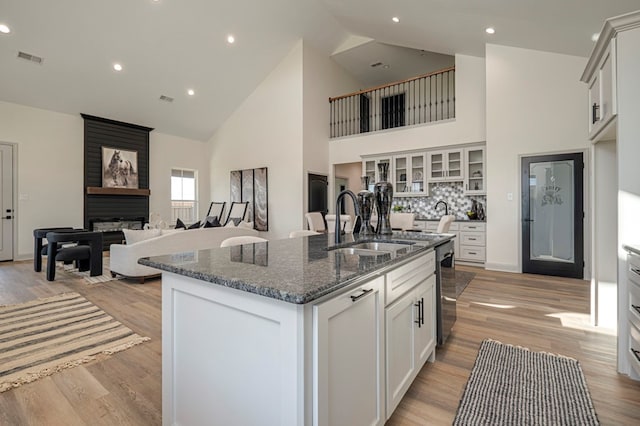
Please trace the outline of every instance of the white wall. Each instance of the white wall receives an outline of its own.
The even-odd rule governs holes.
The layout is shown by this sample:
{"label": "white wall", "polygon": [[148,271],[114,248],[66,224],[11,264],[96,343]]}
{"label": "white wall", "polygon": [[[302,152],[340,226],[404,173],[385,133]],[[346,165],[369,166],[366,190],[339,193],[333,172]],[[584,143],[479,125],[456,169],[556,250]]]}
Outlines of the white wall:
{"label": "white wall", "polygon": [[307,43],[303,43],[303,165],[304,177],[302,181],[304,207],[301,213],[308,212],[307,173],[313,173],[329,175],[329,152],[328,148],[330,111],[328,97],[357,90],[358,82],[331,58],[317,51]]}
{"label": "white wall", "polygon": [[[51,226],[83,227],[83,182],[84,122],[80,115],[69,115],[0,101],[0,141],[16,144],[17,164],[16,228],[17,232],[14,253],[16,259],[30,258],[33,254],[33,229]],[[150,136],[150,210],[160,212],[164,218],[170,218],[169,172],[164,178],[162,172],[167,164],[205,171],[205,179],[199,193],[207,200],[209,194],[205,143],[152,132]]]}
{"label": "white wall", "polygon": [[361,161],[361,156],[365,155],[449,145],[485,141],[485,62],[483,58],[461,55],[456,55],[456,119],[448,121],[382,131],[370,134],[358,135],[331,139],[329,143],[329,164],[335,164]]}
{"label": "white wall", "polygon": [[616,155],[616,140],[611,141],[602,141],[592,146],[593,178],[593,231],[592,258],[594,263],[592,267],[592,279],[591,308],[593,323],[598,326],[615,329],[617,325],[617,237],[617,188]]}
{"label": "white wall", "polygon": [[149,201],[149,212],[157,213],[167,222],[171,222],[171,189],[170,180],[172,168],[177,168],[193,170],[197,170],[197,175],[199,208],[197,217],[202,219],[207,212],[211,200],[208,147],[207,143],[151,131],[149,143],[150,147],[149,157],[150,165],[149,178],[151,194]]}
{"label": "white wall", "polygon": [[303,229],[303,145],[302,116],[303,112],[302,85],[302,64],[303,48],[301,40],[279,64],[216,132],[210,140],[210,173],[212,200],[230,202],[230,171],[263,167],[268,167],[268,209],[269,231],[264,235],[269,239],[287,237],[291,229]]}
{"label": "white wall", "polygon": [[210,140],[210,166],[213,198],[218,201],[229,200],[229,174],[231,170],[268,166],[269,196],[269,232],[265,234],[267,238],[286,238],[291,230],[307,228],[304,214],[307,210],[307,173],[329,174],[328,150],[329,96],[346,91],[356,90],[357,82],[332,60],[300,40],[282,61],[218,130]]}
{"label": "white wall", "polygon": [[[334,176],[337,177],[345,178],[348,183],[347,188],[357,194],[362,188],[361,184],[362,168],[362,163],[360,162],[353,163],[337,164],[334,167]],[[346,212],[351,215],[355,215],[353,204],[349,201],[345,201]],[[332,211],[335,210],[335,199],[329,206]]]}
{"label": "white wall", "polygon": [[[637,216],[640,209],[640,170],[637,162],[640,157],[640,84],[638,84],[638,75],[640,71],[640,56],[637,49],[640,44],[640,28],[620,32],[617,37],[617,50],[618,56],[617,67],[618,125],[617,129],[618,201],[618,334],[618,371],[628,374],[630,373],[628,358],[628,339],[629,327],[627,318],[628,300],[626,253],[622,248],[622,244],[640,245],[640,221]],[[632,372],[632,377],[638,378]]]}
{"label": "white wall", "polygon": [[[486,49],[486,130],[487,152],[487,235],[486,266],[490,269],[521,271],[520,222],[520,156],[555,152],[580,151],[588,148],[586,111],[587,91],[579,79],[586,63],[586,58],[487,44]],[[507,194],[513,194],[513,200],[508,200]]]}

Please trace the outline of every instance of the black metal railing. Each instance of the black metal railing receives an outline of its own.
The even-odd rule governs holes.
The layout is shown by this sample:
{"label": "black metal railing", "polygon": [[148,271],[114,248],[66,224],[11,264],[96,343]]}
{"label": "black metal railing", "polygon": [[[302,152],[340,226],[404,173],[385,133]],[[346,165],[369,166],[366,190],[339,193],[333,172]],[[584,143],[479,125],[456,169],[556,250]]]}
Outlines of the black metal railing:
{"label": "black metal railing", "polygon": [[416,77],[341,96],[330,98],[330,137],[332,138],[364,133],[393,128],[450,119],[455,117],[455,66]]}

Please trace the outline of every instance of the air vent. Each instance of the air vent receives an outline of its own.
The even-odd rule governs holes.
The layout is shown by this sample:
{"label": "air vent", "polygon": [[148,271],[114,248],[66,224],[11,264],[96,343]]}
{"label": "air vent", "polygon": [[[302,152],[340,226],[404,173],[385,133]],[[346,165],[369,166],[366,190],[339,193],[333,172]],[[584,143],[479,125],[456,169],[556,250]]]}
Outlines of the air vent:
{"label": "air vent", "polygon": [[17,56],[18,58],[30,61],[38,64],[42,64],[44,59],[40,57],[20,51]]}
{"label": "air vent", "polygon": [[375,68],[376,67],[383,65],[383,63],[381,62],[375,62],[377,63],[372,63],[370,66]]}
{"label": "air vent", "polygon": [[174,101],[174,98],[168,96],[162,95],[161,95],[159,99],[162,101],[171,103],[172,102]]}

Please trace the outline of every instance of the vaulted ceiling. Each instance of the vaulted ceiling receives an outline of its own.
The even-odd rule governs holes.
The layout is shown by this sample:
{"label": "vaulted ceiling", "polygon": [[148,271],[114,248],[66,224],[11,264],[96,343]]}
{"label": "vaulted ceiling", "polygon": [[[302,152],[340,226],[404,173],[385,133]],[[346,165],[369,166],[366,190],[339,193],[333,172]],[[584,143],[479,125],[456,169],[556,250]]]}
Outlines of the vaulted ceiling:
{"label": "vaulted ceiling", "polygon": [[[301,38],[329,57],[350,36],[361,36],[384,43],[446,54],[456,53],[483,56],[486,42],[588,57],[593,44],[591,36],[599,31],[605,18],[640,9],[640,0],[419,0],[238,0],[225,2],[218,0],[0,0],[0,23],[10,26],[10,34],[0,34],[0,100],[73,114],[81,112],[156,128],[160,132],[206,141]],[[17,58],[20,51],[43,58],[42,64]],[[497,34],[487,35],[483,29],[494,26]],[[161,94],[173,98],[173,102],[159,101]],[[122,72],[113,71],[114,62],[122,64]],[[236,38],[232,45],[225,40],[229,34]],[[194,89],[194,96],[187,95],[188,89]],[[393,15],[401,22],[391,22]]]}

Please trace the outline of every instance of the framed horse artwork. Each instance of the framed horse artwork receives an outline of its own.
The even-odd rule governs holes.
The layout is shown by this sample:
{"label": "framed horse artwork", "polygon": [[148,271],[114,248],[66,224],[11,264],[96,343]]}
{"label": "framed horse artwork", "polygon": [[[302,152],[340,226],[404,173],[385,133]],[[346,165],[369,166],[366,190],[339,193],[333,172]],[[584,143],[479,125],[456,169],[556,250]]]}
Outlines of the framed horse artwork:
{"label": "framed horse artwork", "polygon": [[138,178],[137,151],[132,151],[102,146],[102,187],[111,188],[132,188],[136,189],[139,187]]}

